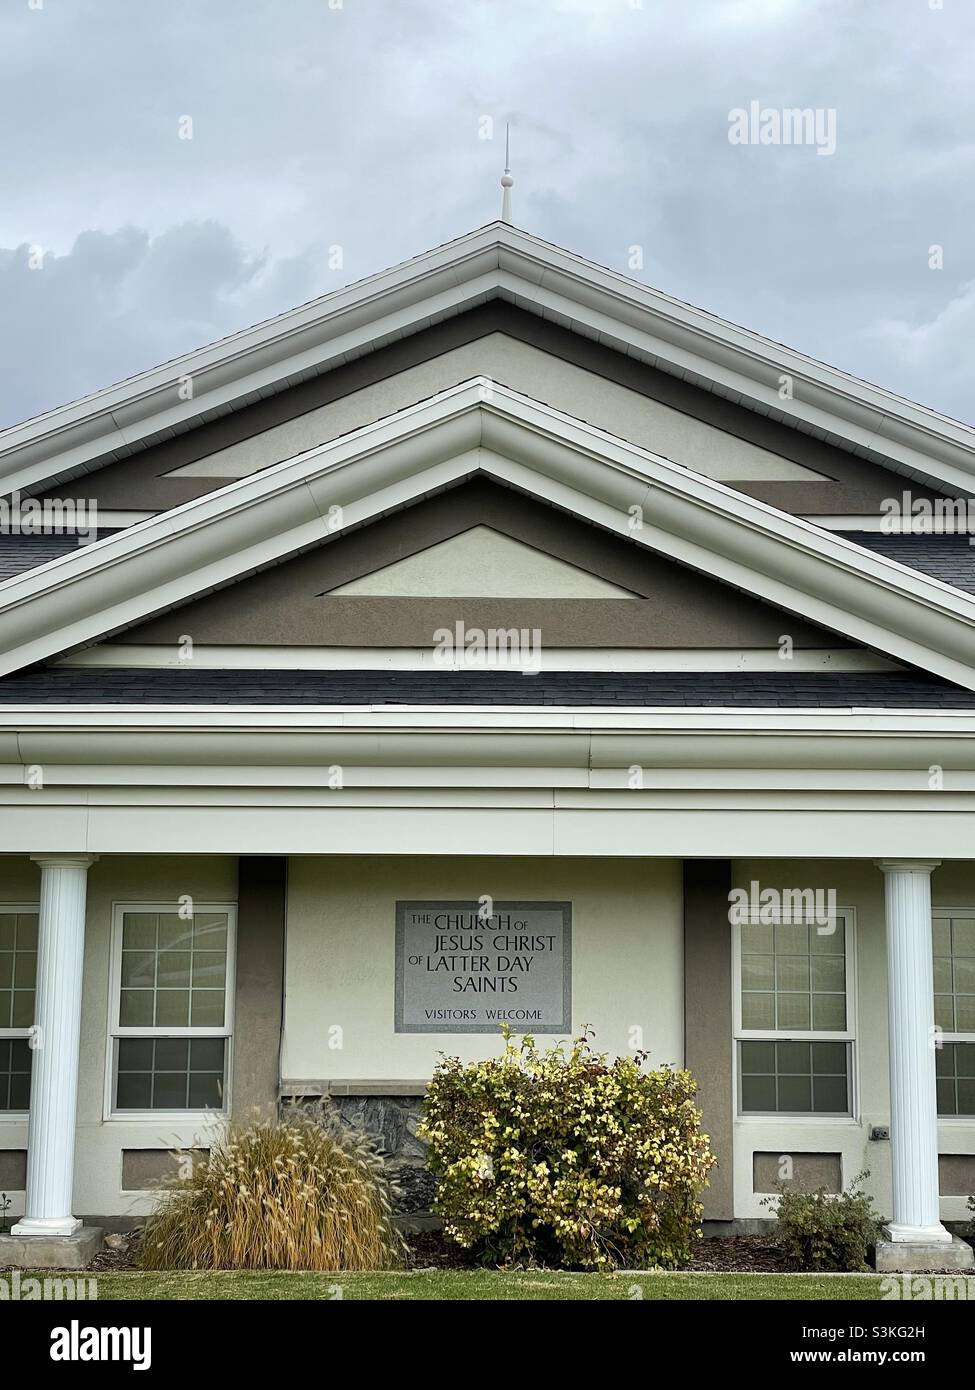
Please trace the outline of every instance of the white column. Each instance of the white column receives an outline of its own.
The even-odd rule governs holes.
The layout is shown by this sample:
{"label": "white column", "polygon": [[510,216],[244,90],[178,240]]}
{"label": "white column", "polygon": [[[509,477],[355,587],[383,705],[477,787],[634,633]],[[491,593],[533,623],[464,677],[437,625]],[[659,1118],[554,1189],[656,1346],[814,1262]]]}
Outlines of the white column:
{"label": "white column", "polygon": [[37,982],[28,1139],[26,1214],[12,1229],[13,1235],[72,1235],[82,1224],[71,1214],[80,1046],[80,1034],[87,870],[97,856],[83,855],[33,855],[41,870]]}
{"label": "white column", "polygon": [[939,861],[877,861],[885,876],[893,1213],[888,1236],[893,1241],[914,1242],[951,1241],[939,1216],[939,1193],[930,874]]}

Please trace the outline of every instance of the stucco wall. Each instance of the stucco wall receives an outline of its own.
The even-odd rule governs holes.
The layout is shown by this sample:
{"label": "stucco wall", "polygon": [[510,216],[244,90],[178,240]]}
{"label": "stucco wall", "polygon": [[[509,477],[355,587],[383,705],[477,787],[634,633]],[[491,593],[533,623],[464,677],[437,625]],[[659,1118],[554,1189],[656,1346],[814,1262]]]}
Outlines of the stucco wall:
{"label": "stucco wall", "polygon": [[638,1027],[654,1062],[681,1062],[683,1046],[681,864],[677,861],[553,860],[301,858],[291,860],[289,876],[285,1024],[281,1071],[286,1081],[359,1080],[422,1080],[430,1077],[440,1050],[473,1061],[499,1049],[499,1040],[489,1035],[439,1034],[398,1034],[394,1031],[395,907],[396,900],[473,900],[486,893],[500,900],[571,900],[573,913],[573,1027],[592,1024],[600,1050],[625,1053],[632,1045],[631,1030]]}

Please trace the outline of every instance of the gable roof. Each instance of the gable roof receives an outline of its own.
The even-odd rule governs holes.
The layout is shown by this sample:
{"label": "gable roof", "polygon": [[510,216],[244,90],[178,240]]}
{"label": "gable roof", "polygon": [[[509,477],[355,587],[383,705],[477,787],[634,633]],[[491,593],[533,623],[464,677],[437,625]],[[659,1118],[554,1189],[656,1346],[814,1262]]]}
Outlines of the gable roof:
{"label": "gable roof", "polygon": [[[0,490],[8,493],[71,478],[309,378],[494,298],[500,298],[839,447],[950,491],[975,493],[975,429],[919,406],[502,223],[492,223],[421,256],[65,406],[0,432]],[[782,375],[792,378],[792,399],[779,397]],[[191,378],[193,399],[183,400],[178,387]]]}
{"label": "gable roof", "polygon": [[361,429],[0,584],[0,675],[97,639],[324,541],[341,529],[363,525],[406,503],[482,473],[627,539],[937,676],[975,690],[975,599],[872,553],[486,379],[475,379]]}

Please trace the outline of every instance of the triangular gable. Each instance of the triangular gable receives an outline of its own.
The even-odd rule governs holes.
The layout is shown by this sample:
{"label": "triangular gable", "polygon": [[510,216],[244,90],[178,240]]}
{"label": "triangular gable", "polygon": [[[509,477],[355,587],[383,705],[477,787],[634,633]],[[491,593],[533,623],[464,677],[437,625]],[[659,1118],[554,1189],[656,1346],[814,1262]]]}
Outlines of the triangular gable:
{"label": "triangular gable", "polygon": [[975,603],[955,590],[683,470],[652,454],[488,381],[476,380],[219,491],[0,586],[0,670],[8,672],[98,639],[314,545],[340,530],[349,532],[410,501],[482,473],[650,551],[655,552],[901,661],[975,689]]}
{"label": "triangular gable", "polygon": [[273,394],[492,299],[502,299],[750,409],[938,487],[975,493],[975,430],[838,371],[505,224],[493,223],[417,258],[147,372],[0,433],[0,490],[29,492],[55,478],[74,477],[245,404]]}

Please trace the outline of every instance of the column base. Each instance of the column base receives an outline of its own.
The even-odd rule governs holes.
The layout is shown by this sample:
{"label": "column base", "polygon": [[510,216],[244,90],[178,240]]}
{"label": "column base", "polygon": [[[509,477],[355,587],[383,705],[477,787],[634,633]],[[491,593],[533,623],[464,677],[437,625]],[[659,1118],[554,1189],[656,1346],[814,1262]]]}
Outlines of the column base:
{"label": "column base", "polygon": [[23,1217],[12,1226],[10,1234],[14,1236],[39,1237],[63,1237],[75,1235],[82,1228],[82,1222],[79,1218],[69,1216],[60,1218],[37,1218]]}
{"label": "column base", "polygon": [[884,1229],[884,1235],[888,1241],[897,1242],[928,1244],[941,1242],[947,1244],[952,1240],[952,1236],[940,1222],[929,1226],[904,1225],[891,1222]]}
{"label": "column base", "polygon": [[0,1267],[27,1270],[85,1270],[101,1249],[103,1232],[101,1228],[83,1226],[73,1235],[30,1234],[26,1235],[13,1234],[0,1236]]}
{"label": "column base", "polygon": [[948,1239],[926,1240],[922,1238],[907,1240],[902,1238],[878,1241],[875,1254],[875,1267],[878,1273],[894,1272],[963,1271],[975,1269],[975,1251],[967,1241],[944,1232]]}

